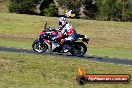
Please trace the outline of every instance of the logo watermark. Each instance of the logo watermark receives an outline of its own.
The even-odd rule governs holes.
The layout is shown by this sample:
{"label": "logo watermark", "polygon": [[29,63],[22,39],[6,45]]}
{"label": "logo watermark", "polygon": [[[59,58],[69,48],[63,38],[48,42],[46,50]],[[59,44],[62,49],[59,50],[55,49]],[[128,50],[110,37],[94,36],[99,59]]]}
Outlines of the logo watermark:
{"label": "logo watermark", "polygon": [[79,67],[79,72],[76,78],[78,84],[82,85],[88,83],[108,83],[106,84],[113,83],[130,83],[131,79],[131,76],[128,74],[86,74],[85,70],[81,67]]}

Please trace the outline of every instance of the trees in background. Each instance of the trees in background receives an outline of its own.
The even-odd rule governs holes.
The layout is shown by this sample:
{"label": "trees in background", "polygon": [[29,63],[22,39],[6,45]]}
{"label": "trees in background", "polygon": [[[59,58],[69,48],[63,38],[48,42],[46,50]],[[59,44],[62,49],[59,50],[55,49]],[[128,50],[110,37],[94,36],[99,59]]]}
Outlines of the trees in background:
{"label": "trees in background", "polygon": [[55,1],[51,0],[41,0],[40,6],[39,9],[41,11],[45,10],[44,9],[49,7],[49,4],[53,3]]}
{"label": "trees in background", "polygon": [[38,4],[40,0],[9,0],[9,12],[11,12],[23,14],[35,14],[36,7]]}
{"label": "trees in background", "polygon": [[120,20],[121,18],[121,3],[116,0],[102,0],[98,2],[97,3],[99,11],[98,15],[98,19],[103,20]]}
{"label": "trees in background", "polygon": [[49,4],[47,8],[43,9],[41,13],[46,16],[52,16],[52,17],[54,16],[58,16],[58,9],[54,3],[50,3],[52,4]]}
{"label": "trees in background", "polygon": [[132,21],[132,0],[56,0],[62,8],[63,7],[64,7],[68,9],[69,11],[70,9],[74,11],[74,13],[78,15],[79,17],[80,7],[84,8],[83,9],[83,14],[86,16],[83,18],[90,19],[105,20],[122,21]]}
{"label": "trees in background", "polygon": [[[60,7],[64,8],[68,10],[72,10],[72,12],[76,14],[76,17],[80,17],[81,16],[79,15],[83,13],[86,16],[83,18],[90,19],[105,20],[122,21],[132,21],[132,0],[8,0],[10,1],[9,6],[9,11],[12,12],[28,14],[34,14],[36,9],[36,7],[39,3],[40,5],[39,9],[40,11],[40,15],[53,16],[58,16],[58,9],[54,1],[56,1],[59,6]],[[80,12],[80,8],[84,8],[83,9],[82,13],[81,13]]]}
{"label": "trees in background", "polygon": [[121,21],[132,21],[132,13],[131,15],[132,11],[131,7],[132,8],[131,6],[130,6],[132,2],[130,1],[132,0],[97,0],[97,4],[99,11],[98,15],[96,16],[98,16],[97,19],[102,20],[106,20]]}
{"label": "trees in background", "polygon": [[81,1],[82,5],[83,9],[84,9],[83,13],[85,14],[85,18],[88,19],[96,19],[96,16],[98,12],[97,4],[96,6],[95,0],[83,0]]}
{"label": "trees in background", "polygon": [[40,12],[40,15],[51,16],[58,16],[58,9],[55,4],[54,1],[55,0],[42,0],[39,8]]}
{"label": "trees in background", "polygon": [[122,21],[132,21],[132,0],[122,0]]}
{"label": "trees in background", "polygon": [[76,14],[76,17],[79,17],[79,15],[81,4],[81,0],[56,0],[60,7],[64,8],[65,9],[72,10],[72,12]]}
{"label": "trees in background", "polygon": [[[23,14],[36,14],[50,16],[58,16],[58,9],[53,1],[54,0],[9,0],[9,11],[11,12]],[[39,5],[40,3],[39,11],[40,9],[40,13],[37,13],[36,11],[38,3]]]}

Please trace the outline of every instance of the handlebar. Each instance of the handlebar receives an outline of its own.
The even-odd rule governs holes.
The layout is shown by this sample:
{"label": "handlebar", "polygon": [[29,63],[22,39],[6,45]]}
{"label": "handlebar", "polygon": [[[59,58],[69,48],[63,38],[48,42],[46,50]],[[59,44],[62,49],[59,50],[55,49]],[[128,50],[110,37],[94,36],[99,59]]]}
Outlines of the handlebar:
{"label": "handlebar", "polygon": [[42,31],[50,31],[48,27],[47,29],[47,21],[44,26],[44,30]]}
{"label": "handlebar", "polygon": [[60,31],[61,28],[55,29],[57,28],[53,28],[47,27],[47,21],[44,26],[44,30],[42,31]]}

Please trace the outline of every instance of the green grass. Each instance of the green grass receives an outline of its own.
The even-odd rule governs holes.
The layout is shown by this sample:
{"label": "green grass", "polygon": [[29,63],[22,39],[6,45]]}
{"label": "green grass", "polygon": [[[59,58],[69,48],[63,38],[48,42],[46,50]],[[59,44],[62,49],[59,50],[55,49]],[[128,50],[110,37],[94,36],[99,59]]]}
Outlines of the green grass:
{"label": "green grass", "polygon": [[55,57],[57,56],[39,55],[26,54],[20,53],[0,52],[0,87],[3,88],[52,88],[81,88],[106,88],[130,88],[132,85],[132,83],[128,84],[87,84],[83,86],[78,85],[76,82],[76,76],[78,73],[78,69],[79,65],[81,65],[85,68],[87,73],[90,74],[128,74],[132,75],[132,66],[125,66],[121,65],[111,64],[100,62],[93,61],[89,60],[85,60],[77,58],[67,58],[59,56]]}
{"label": "green grass", "polygon": [[[103,56],[116,57],[121,58],[132,59],[132,23],[130,22],[118,22],[108,21],[110,22],[104,21],[87,20],[75,19],[68,19],[69,22],[73,25],[77,32],[81,34],[87,34],[85,35],[89,36],[90,40],[89,44],[87,45],[89,52],[86,54],[93,55]],[[16,14],[8,13],[0,13],[0,46],[7,47],[12,47],[21,48],[32,49],[31,44],[32,46],[32,42],[39,36],[39,32],[40,32],[42,28],[46,21],[52,27],[58,27],[58,18],[56,17],[44,17],[40,16]]]}
{"label": "green grass", "polygon": [[131,60],[132,56],[132,51],[130,50],[119,50],[107,48],[95,49],[91,49],[90,47],[89,51],[91,51],[89,53],[90,55],[95,54],[98,56],[104,56],[114,58],[115,57],[117,57],[115,58],[120,57],[120,59],[126,59],[130,58]]}

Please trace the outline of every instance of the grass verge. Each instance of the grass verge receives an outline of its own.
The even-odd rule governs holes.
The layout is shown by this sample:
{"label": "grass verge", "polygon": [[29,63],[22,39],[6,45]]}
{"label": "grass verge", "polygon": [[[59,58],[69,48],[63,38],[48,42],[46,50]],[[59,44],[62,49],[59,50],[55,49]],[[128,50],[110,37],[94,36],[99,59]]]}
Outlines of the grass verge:
{"label": "grass verge", "polygon": [[55,88],[86,88],[90,87],[91,88],[119,88],[117,87],[124,88],[130,88],[132,85],[132,83],[128,84],[89,84],[82,86],[78,85],[76,82],[76,76],[78,72],[78,68],[81,63],[83,67],[86,68],[87,73],[92,74],[128,74],[132,75],[132,66],[121,65],[111,64],[100,62],[93,61],[89,60],[85,60],[76,58],[67,58],[59,56],[58,57],[54,56],[44,55],[35,55],[20,53],[0,52],[0,82],[1,88],[52,88],[50,87]]}

